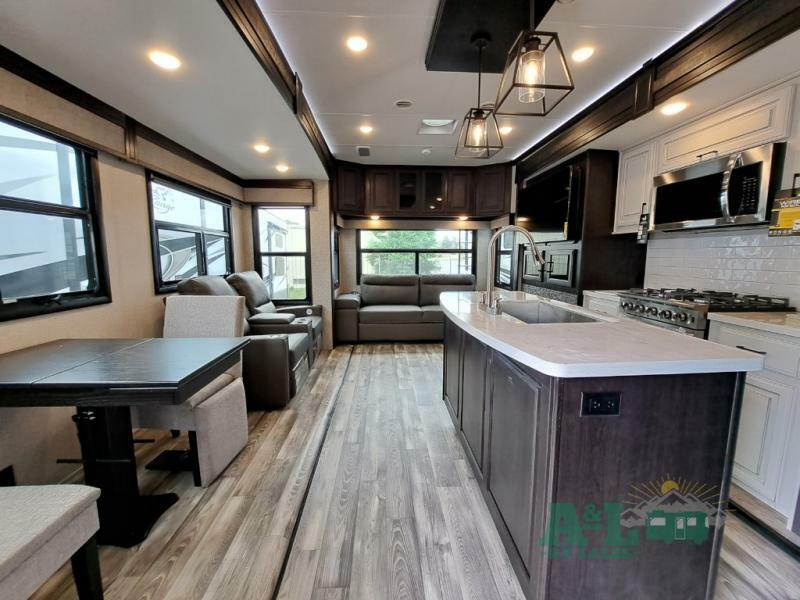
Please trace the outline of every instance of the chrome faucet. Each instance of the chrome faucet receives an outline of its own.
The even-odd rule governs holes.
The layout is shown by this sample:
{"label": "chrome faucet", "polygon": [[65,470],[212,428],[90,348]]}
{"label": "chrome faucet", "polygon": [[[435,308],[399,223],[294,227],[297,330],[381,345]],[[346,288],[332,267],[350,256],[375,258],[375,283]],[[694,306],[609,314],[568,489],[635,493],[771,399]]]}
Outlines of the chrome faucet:
{"label": "chrome faucet", "polygon": [[493,291],[495,276],[495,263],[496,257],[495,242],[502,234],[511,231],[523,234],[531,245],[533,256],[539,265],[543,267],[545,265],[545,261],[537,247],[533,238],[528,230],[516,225],[508,225],[499,229],[491,238],[489,242],[488,267],[486,292],[485,292],[481,303],[481,307],[491,314],[500,314],[498,300]]}

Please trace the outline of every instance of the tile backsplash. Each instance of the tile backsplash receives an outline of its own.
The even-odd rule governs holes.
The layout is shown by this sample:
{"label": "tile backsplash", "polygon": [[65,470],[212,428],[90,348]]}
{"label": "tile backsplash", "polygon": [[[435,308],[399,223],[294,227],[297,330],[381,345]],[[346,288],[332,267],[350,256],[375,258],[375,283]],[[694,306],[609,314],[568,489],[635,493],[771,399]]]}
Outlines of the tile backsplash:
{"label": "tile backsplash", "polygon": [[768,237],[766,227],[741,229],[692,232],[670,232],[653,234],[648,243],[645,279],[645,286],[654,288],[669,287],[681,287],[735,292],[739,293],[789,297],[793,306],[800,308],[800,237]]}

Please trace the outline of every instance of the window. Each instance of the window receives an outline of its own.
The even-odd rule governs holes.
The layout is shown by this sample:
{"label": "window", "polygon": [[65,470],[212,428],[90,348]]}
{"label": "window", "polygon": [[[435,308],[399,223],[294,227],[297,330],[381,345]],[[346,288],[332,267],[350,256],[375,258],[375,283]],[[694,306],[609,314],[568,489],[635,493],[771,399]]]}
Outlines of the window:
{"label": "window", "polygon": [[149,177],[149,190],[155,279],[157,292],[171,292],[180,280],[200,275],[226,275],[233,271],[233,260],[230,236],[230,207],[227,202],[209,194],[151,173]]}
{"label": "window", "polygon": [[0,120],[0,320],[7,320],[106,302],[110,302],[94,188],[95,157],[92,153],[66,142],[9,121]]}
{"label": "window", "polygon": [[278,304],[305,303],[311,302],[310,285],[310,239],[308,223],[308,209],[303,207],[274,207],[258,206],[254,216],[254,238],[256,242],[256,266],[265,282],[271,299]]}
{"label": "window", "polygon": [[447,274],[474,273],[474,231],[468,230],[359,230],[359,281],[362,274],[392,275],[397,274]]}

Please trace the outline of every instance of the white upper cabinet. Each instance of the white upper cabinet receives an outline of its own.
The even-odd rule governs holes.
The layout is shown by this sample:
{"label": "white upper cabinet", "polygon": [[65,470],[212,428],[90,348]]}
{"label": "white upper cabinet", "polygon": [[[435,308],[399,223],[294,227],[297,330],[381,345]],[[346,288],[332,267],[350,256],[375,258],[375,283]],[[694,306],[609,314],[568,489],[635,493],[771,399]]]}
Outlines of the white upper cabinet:
{"label": "white upper cabinet", "polygon": [[788,85],[776,89],[772,89],[744,100],[736,104],[665,134],[658,139],[658,151],[656,163],[656,175],[692,164],[699,161],[721,156],[756,146],[789,138],[791,126],[791,111],[794,94],[794,85]]}
{"label": "white upper cabinet", "polygon": [[643,204],[647,205],[645,211],[649,212],[654,192],[653,182],[655,165],[656,142],[650,142],[621,152],[618,174],[614,229],[614,234],[632,233],[637,231]]}

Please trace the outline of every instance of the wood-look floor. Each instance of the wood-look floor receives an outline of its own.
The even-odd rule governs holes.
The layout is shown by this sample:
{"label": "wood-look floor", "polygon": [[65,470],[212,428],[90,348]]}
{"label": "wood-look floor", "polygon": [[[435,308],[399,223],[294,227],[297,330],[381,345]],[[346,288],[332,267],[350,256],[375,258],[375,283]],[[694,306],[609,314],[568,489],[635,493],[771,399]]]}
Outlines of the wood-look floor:
{"label": "wood-look floor", "polygon": [[[182,497],[162,518],[144,543],[134,549],[101,548],[101,557],[106,599],[245,599],[380,600],[386,598],[503,599],[523,597],[441,399],[441,345],[377,344],[337,348],[317,363],[306,386],[285,411],[252,414],[249,446],[214,484],[206,489],[192,487],[191,475],[139,471],[144,493],[175,491]],[[800,565],[733,515],[727,521],[716,598],[725,600],[800,599]],[[68,566],[44,584],[34,598],[75,598]],[[159,433],[158,444],[141,447],[137,456],[142,465],[167,446],[186,444]],[[139,437],[153,437],[154,433],[144,431]]]}

